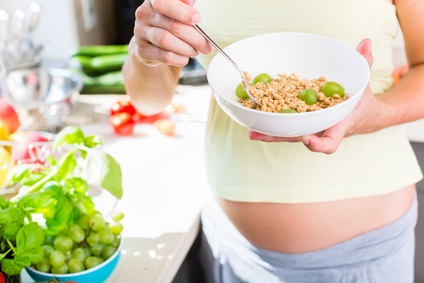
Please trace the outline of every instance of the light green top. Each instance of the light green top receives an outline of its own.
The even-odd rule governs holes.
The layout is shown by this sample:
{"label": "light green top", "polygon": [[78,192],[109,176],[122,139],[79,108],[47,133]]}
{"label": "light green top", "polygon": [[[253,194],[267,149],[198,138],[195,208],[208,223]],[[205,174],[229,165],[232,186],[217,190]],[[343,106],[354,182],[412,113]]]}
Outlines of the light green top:
{"label": "light green top", "polygon": [[[211,188],[217,196],[230,200],[258,202],[298,203],[328,201],[382,194],[394,191],[418,181],[422,178],[422,173],[402,126],[392,127],[375,133],[350,137],[343,140],[336,153],[329,155],[311,152],[300,143],[267,143],[248,140],[248,130],[231,119],[221,110],[216,101],[212,99],[206,133],[206,165]],[[397,32],[397,21],[395,7],[385,0],[270,0],[266,1],[244,0],[196,0],[195,7],[201,11],[203,20],[200,25],[217,43],[224,47],[240,39],[258,34],[283,31],[316,33],[343,41],[355,48],[363,38],[370,38],[373,43],[374,64],[372,68],[370,85],[376,94],[380,93],[389,88],[392,82],[391,73],[393,68],[391,43]],[[206,68],[213,55],[198,57],[199,62]]]}

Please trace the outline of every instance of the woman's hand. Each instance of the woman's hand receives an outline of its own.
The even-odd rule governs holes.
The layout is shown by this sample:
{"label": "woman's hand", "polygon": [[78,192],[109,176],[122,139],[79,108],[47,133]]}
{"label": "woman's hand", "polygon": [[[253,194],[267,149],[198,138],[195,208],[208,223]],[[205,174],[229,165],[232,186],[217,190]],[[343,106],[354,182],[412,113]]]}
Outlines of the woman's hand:
{"label": "woman's hand", "polygon": [[[302,142],[310,151],[317,152],[328,154],[334,153],[337,149],[342,139],[351,135],[368,132],[361,126],[367,123],[365,121],[372,119],[372,114],[376,109],[377,105],[375,97],[368,84],[361,99],[353,111],[344,119],[340,122],[326,130],[320,133],[297,137],[291,137],[287,138],[283,137],[275,137],[266,135],[252,131],[249,132],[249,139],[268,142]],[[371,42],[369,39],[365,39],[357,46],[357,51],[363,55],[371,68],[373,62],[373,58],[371,52]]]}
{"label": "woman's hand", "polygon": [[201,15],[193,6],[194,0],[146,0],[136,11],[136,18],[134,31],[134,35],[130,43],[130,52],[138,57],[141,62],[148,66],[156,66],[162,63],[170,65],[182,67],[188,63],[189,57],[193,57],[197,56],[199,52],[206,54],[212,51],[212,47],[193,27],[194,24],[198,24],[201,20]]}

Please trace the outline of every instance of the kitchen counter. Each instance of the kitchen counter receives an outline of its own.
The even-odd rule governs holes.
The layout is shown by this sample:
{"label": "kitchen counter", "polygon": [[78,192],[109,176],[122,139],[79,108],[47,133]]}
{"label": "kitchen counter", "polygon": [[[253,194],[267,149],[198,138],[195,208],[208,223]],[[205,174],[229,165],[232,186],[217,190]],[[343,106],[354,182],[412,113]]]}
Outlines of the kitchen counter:
{"label": "kitchen counter", "polygon": [[[80,121],[90,121],[81,128],[87,133],[96,133],[103,136],[105,149],[120,162],[123,173],[124,196],[122,200],[116,201],[106,192],[93,191],[94,199],[98,208],[106,214],[113,210],[125,212],[123,237],[124,245],[120,260],[117,267],[105,283],[129,282],[170,283],[180,268],[196,237],[200,227],[199,214],[207,187],[203,161],[203,141],[206,115],[210,97],[210,87],[206,86],[179,86],[174,101],[186,107],[186,115],[179,116],[174,137],[160,134],[151,124],[137,124],[134,135],[126,137],[117,137],[107,123],[109,105],[123,96],[105,95],[81,95],[77,98],[73,107]],[[22,273],[22,283],[33,282],[25,272]],[[410,126],[410,133],[415,134],[420,131]]]}
{"label": "kitchen counter", "polygon": [[[203,167],[203,140],[206,115],[210,97],[210,87],[206,86],[182,86],[178,88],[174,101],[185,106],[187,115],[178,117],[175,135],[171,136],[162,135],[152,124],[137,124],[134,135],[126,137],[120,137],[114,134],[107,123],[107,111],[109,104],[118,99],[122,99],[122,96],[101,95],[79,96],[74,107],[83,106],[88,109],[99,112],[99,107],[103,107],[104,117],[95,122],[82,126],[84,132],[103,135],[104,141],[104,148],[122,164],[124,195],[121,200],[115,201],[107,191],[92,191],[98,209],[106,214],[113,210],[125,212],[123,237],[124,245],[118,265],[106,283],[125,282],[171,282],[176,274],[193,243],[199,230],[199,214],[206,186],[206,179]],[[23,283],[32,282],[25,271],[22,276]]]}

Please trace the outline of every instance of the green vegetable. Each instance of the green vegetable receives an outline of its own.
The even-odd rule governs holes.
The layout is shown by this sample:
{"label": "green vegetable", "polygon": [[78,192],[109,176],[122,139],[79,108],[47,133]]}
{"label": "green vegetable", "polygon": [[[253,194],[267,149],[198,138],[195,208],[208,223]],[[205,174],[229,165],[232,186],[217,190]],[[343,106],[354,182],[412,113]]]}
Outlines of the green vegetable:
{"label": "green vegetable", "polygon": [[94,77],[105,74],[112,71],[117,71],[121,70],[124,63],[128,56],[128,53],[118,53],[120,54],[104,55],[92,57],[81,55],[76,55],[70,58],[70,65],[79,69],[87,75]]}
{"label": "green vegetable", "polygon": [[[118,237],[112,231],[103,219],[98,219],[100,214],[95,210],[94,204],[88,192],[90,186],[98,186],[108,191],[117,198],[122,198],[122,175],[120,165],[113,157],[101,149],[102,139],[95,135],[85,135],[79,127],[69,125],[56,135],[53,144],[53,150],[58,157],[50,157],[46,164],[27,164],[17,165],[12,173],[10,185],[20,186],[19,193],[9,201],[0,196],[0,261],[2,270],[5,274],[12,275],[19,274],[23,268],[30,265],[39,266],[40,270],[50,270],[55,273],[68,273],[68,265],[64,264],[65,258],[65,253],[70,253],[74,246],[85,239],[85,232],[82,228],[90,225],[80,226],[85,220],[89,223],[95,222],[97,228],[101,233],[101,242],[113,245],[116,251]],[[32,219],[34,214],[41,214],[46,222],[42,227]],[[79,266],[75,265],[71,268],[77,270]],[[97,234],[97,242],[100,240]]]}
{"label": "green vegetable", "polygon": [[24,267],[42,260],[43,254],[42,245],[44,241],[44,234],[42,229],[36,222],[30,222],[29,224],[25,224],[22,216],[23,214],[23,210],[16,207],[9,207],[11,208],[4,209],[0,211],[2,221],[0,225],[2,232],[9,224],[14,223],[18,224],[19,228],[16,237],[8,238],[4,236],[4,231],[1,235],[1,248],[0,259],[2,270],[5,273],[9,275],[15,275],[20,273]]}
{"label": "green vegetable", "polygon": [[93,93],[99,93],[106,94],[110,93],[117,94],[122,94],[126,93],[124,84],[123,79],[122,71],[114,71],[99,76],[93,77],[82,74],[84,84],[83,88],[80,92],[86,94]]}
{"label": "green vegetable", "polygon": [[74,55],[80,55],[92,57],[106,55],[116,54],[123,53],[127,53],[128,51],[128,45],[91,45],[87,46],[80,46]]}
{"label": "green vegetable", "polygon": [[317,101],[318,96],[316,92],[314,90],[310,89],[305,89],[299,94],[299,98],[303,101],[308,105],[312,105],[316,103]]}
{"label": "green vegetable", "polygon": [[[53,150],[58,150],[62,147],[71,147],[66,153],[58,159],[50,161],[54,163],[49,167],[40,166],[35,164],[25,166],[21,172],[19,166],[16,174],[12,174],[12,185],[18,183],[24,184],[17,196],[12,198],[12,202],[30,200],[34,194],[42,195],[47,192],[49,194],[56,194],[57,209],[61,210],[60,217],[65,217],[68,213],[75,213],[70,210],[68,203],[73,198],[77,198],[77,202],[82,202],[86,208],[90,205],[89,196],[83,197],[87,192],[89,185],[98,186],[108,191],[118,199],[122,198],[122,173],[119,163],[110,155],[100,148],[102,141],[101,137],[92,135],[88,136],[84,135],[80,128],[76,126],[67,126],[60,132],[56,136],[53,143]],[[37,178],[33,181],[30,171],[37,171]],[[72,191],[66,191],[63,194],[63,188],[72,188]],[[81,172],[85,176],[85,180],[80,177]]]}
{"label": "green vegetable", "polygon": [[331,97],[335,94],[339,94],[341,96],[339,97],[344,97],[345,93],[343,86],[336,82],[330,81],[324,84],[321,90],[327,97]]}

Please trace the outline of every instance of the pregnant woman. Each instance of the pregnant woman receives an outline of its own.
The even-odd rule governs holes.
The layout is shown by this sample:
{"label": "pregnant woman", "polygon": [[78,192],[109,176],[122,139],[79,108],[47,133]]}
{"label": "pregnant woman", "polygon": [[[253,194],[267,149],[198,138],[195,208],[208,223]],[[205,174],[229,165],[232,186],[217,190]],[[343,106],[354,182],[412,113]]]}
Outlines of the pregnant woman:
{"label": "pregnant woman", "polygon": [[[158,113],[171,102],[181,69],[191,57],[196,57],[205,69],[216,52],[192,26],[198,23],[222,48],[242,38],[270,32],[305,32],[323,35],[345,42],[358,50],[367,60],[371,69],[370,82],[360,102],[351,114],[339,123],[321,133],[288,139],[268,136],[252,132],[236,123],[221,110],[214,99],[211,100],[205,139],[206,164],[211,194],[202,212],[203,249],[200,255],[208,282],[267,282],[312,283],[353,282],[412,283],[414,274],[414,231],[417,215],[416,184],[423,176],[402,126],[404,123],[424,118],[424,48],[424,0],[275,0],[265,1],[243,0],[147,0],[137,9],[134,34],[129,47],[130,55],[123,69],[127,91],[138,110],[147,115]],[[391,44],[398,31],[399,25],[403,33],[410,71],[393,87],[391,76],[393,65]]]}

